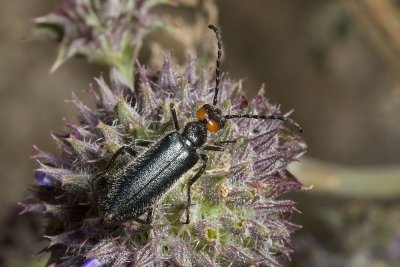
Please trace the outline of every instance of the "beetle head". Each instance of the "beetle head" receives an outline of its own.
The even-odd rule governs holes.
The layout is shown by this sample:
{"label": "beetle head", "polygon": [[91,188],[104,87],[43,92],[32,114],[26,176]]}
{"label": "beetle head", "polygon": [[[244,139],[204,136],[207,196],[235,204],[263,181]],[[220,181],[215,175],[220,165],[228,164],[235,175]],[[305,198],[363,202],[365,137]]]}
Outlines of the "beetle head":
{"label": "beetle head", "polygon": [[221,110],[218,108],[214,106],[208,104],[205,104],[197,111],[196,115],[199,121],[205,125],[207,130],[208,131],[212,132],[216,132],[223,128],[225,125],[226,120],[222,114]]}

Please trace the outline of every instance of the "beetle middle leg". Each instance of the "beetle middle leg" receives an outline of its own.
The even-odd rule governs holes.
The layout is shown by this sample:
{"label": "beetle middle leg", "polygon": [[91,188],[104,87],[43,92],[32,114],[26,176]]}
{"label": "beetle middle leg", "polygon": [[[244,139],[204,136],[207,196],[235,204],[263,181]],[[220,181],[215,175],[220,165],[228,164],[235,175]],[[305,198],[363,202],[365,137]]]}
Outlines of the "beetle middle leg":
{"label": "beetle middle leg", "polygon": [[[139,223],[144,225],[148,225],[151,224],[153,217],[153,212],[154,208],[149,208],[147,211],[147,215],[146,220],[140,219],[142,218],[136,217],[135,217],[131,219]],[[138,215],[140,216],[144,214],[143,212],[142,214]]]}
{"label": "beetle middle leg", "polygon": [[228,139],[230,140],[225,140],[217,141],[213,144],[217,145],[228,144],[232,144],[237,142],[237,139]]}
{"label": "beetle middle leg", "polygon": [[236,142],[236,139],[232,139],[234,140],[229,140],[217,141],[212,144],[208,145],[207,143],[203,148],[203,150],[216,151],[223,152],[224,150],[223,144],[231,144]]}
{"label": "beetle middle leg", "polygon": [[203,162],[200,169],[189,181],[187,187],[187,198],[186,217],[186,221],[182,223],[185,224],[189,224],[190,220],[190,216],[191,196],[191,187],[201,176],[205,171],[208,160],[208,156],[204,154],[200,154],[200,156]]}
{"label": "beetle middle leg", "polygon": [[205,145],[203,148],[203,150],[216,151],[222,152],[224,151],[224,147],[219,145]]}

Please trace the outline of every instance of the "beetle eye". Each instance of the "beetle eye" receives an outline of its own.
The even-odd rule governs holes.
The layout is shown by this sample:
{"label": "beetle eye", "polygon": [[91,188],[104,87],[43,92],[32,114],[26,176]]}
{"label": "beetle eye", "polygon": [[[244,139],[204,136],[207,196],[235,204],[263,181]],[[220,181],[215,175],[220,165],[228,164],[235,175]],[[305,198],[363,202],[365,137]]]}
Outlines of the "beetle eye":
{"label": "beetle eye", "polygon": [[196,113],[197,118],[201,121],[203,121],[207,119],[208,115],[208,113],[205,107],[206,106],[202,106]]}
{"label": "beetle eye", "polygon": [[206,124],[206,127],[208,131],[212,132],[216,132],[220,130],[220,126],[217,122],[213,120],[209,120]]}

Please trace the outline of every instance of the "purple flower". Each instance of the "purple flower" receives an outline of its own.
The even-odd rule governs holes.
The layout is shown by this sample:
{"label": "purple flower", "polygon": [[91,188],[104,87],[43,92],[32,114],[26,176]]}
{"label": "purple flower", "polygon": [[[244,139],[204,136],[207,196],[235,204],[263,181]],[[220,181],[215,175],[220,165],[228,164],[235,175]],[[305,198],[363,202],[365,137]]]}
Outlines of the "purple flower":
{"label": "purple flower", "polygon": [[[288,191],[301,190],[304,186],[286,169],[289,163],[299,158],[307,148],[296,130],[278,120],[254,120],[242,118],[228,120],[224,129],[217,134],[209,134],[209,143],[224,140],[236,139],[235,143],[224,144],[225,152],[208,152],[209,163],[203,176],[192,187],[191,223],[187,226],[179,222],[185,219],[186,190],[187,182],[199,168],[195,168],[184,175],[155,205],[154,218],[150,226],[140,224],[132,220],[111,227],[103,224],[98,212],[91,184],[98,173],[104,169],[111,156],[123,145],[130,145],[134,139],[156,140],[173,130],[169,107],[170,102],[175,104],[180,124],[184,125],[195,118],[196,111],[205,103],[212,103],[215,82],[211,72],[195,69],[195,59],[190,59],[186,71],[182,74],[174,69],[168,55],[161,70],[154,70],[137,65],[134,89],[126,87],[115,72],[111,72],[111,88],[102,78],[96,79],[97,86],[88,90],[94,99],[96,108],[91,109],[75,97],[70,102],[77,106],[78,125],[66,121],[67,134],[53,136],[60,150],[57,156],[40,151],[33,157],[41,163],[36,175],[40,185],[52,185],[53,189],[49,190],[42,186],[33,189],[38,202],[24,206],[26,211],[38,211],[51,218],[45,231],[52,244],[46,251],[51,253],[50,263],[55,263],[65,266],[78,263],[87,266],[109,265],[114,266],[160,266],[171,264],[175,266],[244,266],[257,265],[280,266],[279,260],[281,256],[288,258],[291,252],[290,235],[301,227],[290,222],[291,215],[298,212],[293,201],[285,200],[280,196]],[[277,114],[285,116],[276,106],[268,104],[262,89],[254,100],[247,100],[239,84],[231,80],[227,75],[222,75],[218,105],[224,114]]]}
{"label": "purple flower", "polygon": [[53,72],[69,59],[75,56],[84,56],[89,60],[115,67],[122,82],[132,87],[133,63],[142,44],[142,40],[147,33],[159,28],[162,24],[161,17],[153,14],[152,8],[158,5],[169,3],[169,0],[132,0],[120,1],[110,0],[98,1],[76,0],[63,0],[58,6],[56,11],[50,14],[34,19],[36,35],[43,35],[44,32],[48,37],[60,43],[57,59],[52,67]]}

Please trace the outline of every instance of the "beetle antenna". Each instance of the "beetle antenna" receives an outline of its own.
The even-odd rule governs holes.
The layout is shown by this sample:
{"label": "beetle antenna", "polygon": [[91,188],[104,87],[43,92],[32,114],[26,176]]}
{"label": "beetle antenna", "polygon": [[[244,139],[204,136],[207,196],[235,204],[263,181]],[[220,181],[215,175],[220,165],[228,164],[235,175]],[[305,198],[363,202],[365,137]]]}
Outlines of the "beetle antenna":
{"label": "beetle antenna", "polygon": [[218,47],[217,57],[216,64],[216,83],[214,96],[213,101],[213,103],[214,107],[217,103],[218,99],[219,86],[220,80],[220,67],[222,52],[222,39],[219,31],[218,28],[213,25],[210,24],[208,27],[214,31],[216,35]]}
{"label": "beetle antenna", "polygon": [[292,125],[298,129],[300,133],[303,133],[304,132],[301,126],[296,122],[290,118],[278,115],[271,115],[267,116],[263,115],[258,115],[240,114],[237,114],[233,115],[225,115],[224,118],[226,119],[239,118],[243,118],[262,119],[281,120],[281,121],[286,122]]}

